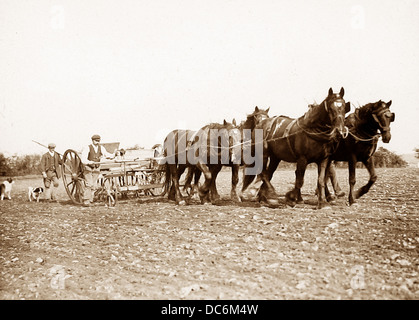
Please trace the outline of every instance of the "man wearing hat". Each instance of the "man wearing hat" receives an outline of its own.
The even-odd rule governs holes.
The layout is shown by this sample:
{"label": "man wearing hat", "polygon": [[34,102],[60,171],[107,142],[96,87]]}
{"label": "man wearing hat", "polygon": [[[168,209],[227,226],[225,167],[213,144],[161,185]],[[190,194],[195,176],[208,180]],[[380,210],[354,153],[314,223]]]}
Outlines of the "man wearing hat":
{"label": "man wearing hat", "polygon": [[83,150],[82,154],[81,159],[84,165],[84,172],[83,172],[86,183],[86,187],[83,191],[83,206],[90,206],[90,204],[93,200],[94,191],[96,188],[97,181],[100,174],[100,165],[98,164],[103,158],[112,159],[114,158],[114,155],[107,152],[105,148],[100,145],[101,137],[96,134],[91,137],[92,143],[88,147]]}
{"label": "man wearing hat", "polygon": [[[55,150],[56,145],[53,143],[48,143],[48,152],[42,155],[41,162],[40,166],[44,181],[45,191],[45,199],[48,200],[57,201],[56,194],[56,189],[59,185],[59,179],[61,175],[60,165],[62,165],[62,160],[59,154]],[[53,187],[51,189],[51,182]]]}

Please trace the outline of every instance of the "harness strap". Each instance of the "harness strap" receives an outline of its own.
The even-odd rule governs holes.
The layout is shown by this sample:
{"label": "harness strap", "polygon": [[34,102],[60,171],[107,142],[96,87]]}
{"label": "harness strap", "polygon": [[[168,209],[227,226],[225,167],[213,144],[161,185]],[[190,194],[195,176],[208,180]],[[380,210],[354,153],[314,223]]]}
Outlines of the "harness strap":
{"label": "harness strap", "polygon": [[297,158],[295,152],[293,150],[289,137],[289,133],[291,129],[297,121],[297,119],[294,119],[293,121],[289,123],[285,130],[284,135],[285,139],[286,138],[288,145],[289,148],[294,158]]}

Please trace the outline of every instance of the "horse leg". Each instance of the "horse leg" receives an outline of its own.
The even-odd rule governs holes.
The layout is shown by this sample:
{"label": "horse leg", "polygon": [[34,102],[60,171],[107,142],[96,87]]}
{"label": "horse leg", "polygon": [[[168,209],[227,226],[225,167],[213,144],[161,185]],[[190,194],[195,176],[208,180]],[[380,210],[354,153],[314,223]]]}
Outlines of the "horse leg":
{"label": "horse leg", "polygon": [[175,201],[176,199],[175,194],[175,190],[172,177],[172,166],[174,165],[168,164],[167,163],[166,172],[166,184],[168,188],[168,199],[171,200]]}
{"label": "horse leg", "polygon": [[370,177],[368,183],[359,189],[356,193],[356,199],[360,198],[362,196],[367,193],[372,186],[376,181],[377,179],[377,175],[376,175],[374,163],[372,159],[373,159],[371,156],[370,158],[364,161],[363,162],[369,173]]}
{"label": "horse leg", "polygon": [[210,194],[210,198],[212,203],[214,203],[220,199],[220,195],[218,193],[216,186],[216,179],[218,175],[218,174],[221,170],[222,166],[220,165],[212,165],[210,170],[211,172],[211,177]]}
{"label": "horse leg", "polygon": [[[179,177],[177,167],[177,165],[169,165],[170,172],[172,179],[172,187],[174,190],[173,192],[172,190],[169,192],[173,193],[174,193],[174,199],[177,205],[185,205],[186,203],[181,194],[179,186]],[[170,193],[169,194],[169,200],[170,198]]]}
{"label": "horse leg", "polygon": [[207,203],[205,202],[210,202],[209,195],[212,180],[212,176],[211,172],[206,164],[199,162],[196,165],[197,167],[204,175],[205,180],[201,187],[198,188],[199,195],[202,204]]}
{"label": "horse leg", "polygon": [[353,205],[355,202],[354,192],[354,188],[356,181],[356,163],[357,163],[356,159],[357,158],[352,155],[350,160],[348,161],[349,179],[349,192],[348,199],[349,205]]}
{"label": "horse leg", "polygon": [[238,181],[239,183],[239,172],[240,166],[238,165],[232,165],[232,186],[230,194],[231,200],[238,202],[241,202],[241,200],[239,196],[237,194],[237,190],[236,192]]}
{"label": "horse leg", "polygon": [[279,198],[273,186],[270,182],[273,176],[273,175],[277,168],[280,161],[279,159],[271,157],[270,159],[269,157],[269,162],[268,166],[264,165],[265,170],[261,173],[260,177],[263,182],[262,186],[260,188],[259,194],[259,198],[261,198],[269,202],[275,201]]}
{"label": "horse leg", "polygon": [[325,184],[326,172],[330,164],[330,160],[327,158],[321,161],[322,162],[317,163],[318,167],[318,184],[317,182],[318,188],[317,186],[318,192],[318,200],[317,209],[321,209],[326,206],[327,202],[326,203],[325,192]]}
{"label": "horse leg", "polygon": [[[184,165],[178,165],[177,169],[177,173],[178,181],[182,180],[181,179],[181,175],[182,176],[186,169],[186,166]],[[179,183],[179,188],[180,186],[180,181]],[[185,190],[185,186],[183,189]]]}
{"label": "horse leg", "polygon": [[337,175],[334,163],[330,163],[330,165],[328,169],[328,174],[326,177],[326,187],[327,185],[327,179],[330,179],[336,197],[343,197],[345,194],[345,192],[343,192],[338,182]]}
{"label": "horse leg", "polygon": [[[335,186],[336,180],[335,183],[333,179],[337,180],[336,179],[336,173],[332,164],[331,162],[327,167],[325,173],[325,179],[324,184],[325,196],[328,203],[332,202],[335,200],[335,196],[329,191],[328,182],[332,183],[331,184],[335,191],[336,190]],[[316,195],[318,196],[318,194],[316,191]]]}
{"label": "horse leg", "polygon": [[202,173],[199,169],[195,168],[194,169],[194,184],[192,188],[192,196],[195,196],[193,195],[198,194],[199,196],[199,181]]}
{"label": "horse leg", "polygon": [[194,176],[194,169],[193,167],[189,167],[187,173],[187,177],[186,175],[184,189],[189,196],[191,196],[192,192],[192,185],[191,187],[192,180]]}
{"label": "horse leg", "polygon": [[296,176],[295,185],[294,189],[286,193],[286,196],[285,196],[287,204],[293,207],[298,203],[302,202],[303,200],[301,194],[301,189],[303,185],[305,172],[307,166],[307,162],[306,158],[302,157],[297,160],[295,175]]}

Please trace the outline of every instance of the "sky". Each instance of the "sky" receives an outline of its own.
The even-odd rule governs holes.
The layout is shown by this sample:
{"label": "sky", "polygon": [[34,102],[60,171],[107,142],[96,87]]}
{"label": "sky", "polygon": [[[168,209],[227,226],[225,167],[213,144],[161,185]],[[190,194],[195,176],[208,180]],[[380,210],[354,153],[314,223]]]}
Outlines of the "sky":
{"label": "sky", "polygon": [[91,142],[90,136],[100,133],[103,142],[120,142],[121,147],[127,148],[137,145],[147,148],[162,141],[172,129],[197,129],[209,123],[244,119],[255,107],[270,108],[270,116],[283,115],[298,117],[306,113],[308,103],[322,102],[331,86],[336,93],[344,86],[346,100],[352,103],[351,113],[357,107],[371,102],[392,100],[391,110],[397,115],[391,126],[392,138],[389,144],[378,144],[398,154],[413,153],[414,148],[419,147],[419,0],[343,0],[339,1],[319,0],[103,0],[0,0],[0,150],[4,155],[42,153],[46,150],[31,140],[46,144],[54,142],[61,153],[68,149],[79,150]]}

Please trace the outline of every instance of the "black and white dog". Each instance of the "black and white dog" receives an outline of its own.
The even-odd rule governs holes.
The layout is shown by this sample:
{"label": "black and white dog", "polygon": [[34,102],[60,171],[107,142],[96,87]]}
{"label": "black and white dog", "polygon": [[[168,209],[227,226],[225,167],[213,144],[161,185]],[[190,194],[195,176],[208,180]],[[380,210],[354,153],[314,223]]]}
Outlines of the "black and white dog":
{"label": "black and white dog", "polygon": [[40,197],[44,190],[42,187],[38,187],[34,188],[32,187],[28,187],[28,198],[30,202],[33,200],[37,202],[39,202]]}
{"label": "black and white dog", "polygon": [[14,182],[13,178],[8,178],[7,180],[0,184],[0,200],[3,200],[6,195],[8,199],[11,200],[11,196],[12,186],[14,183]]}

